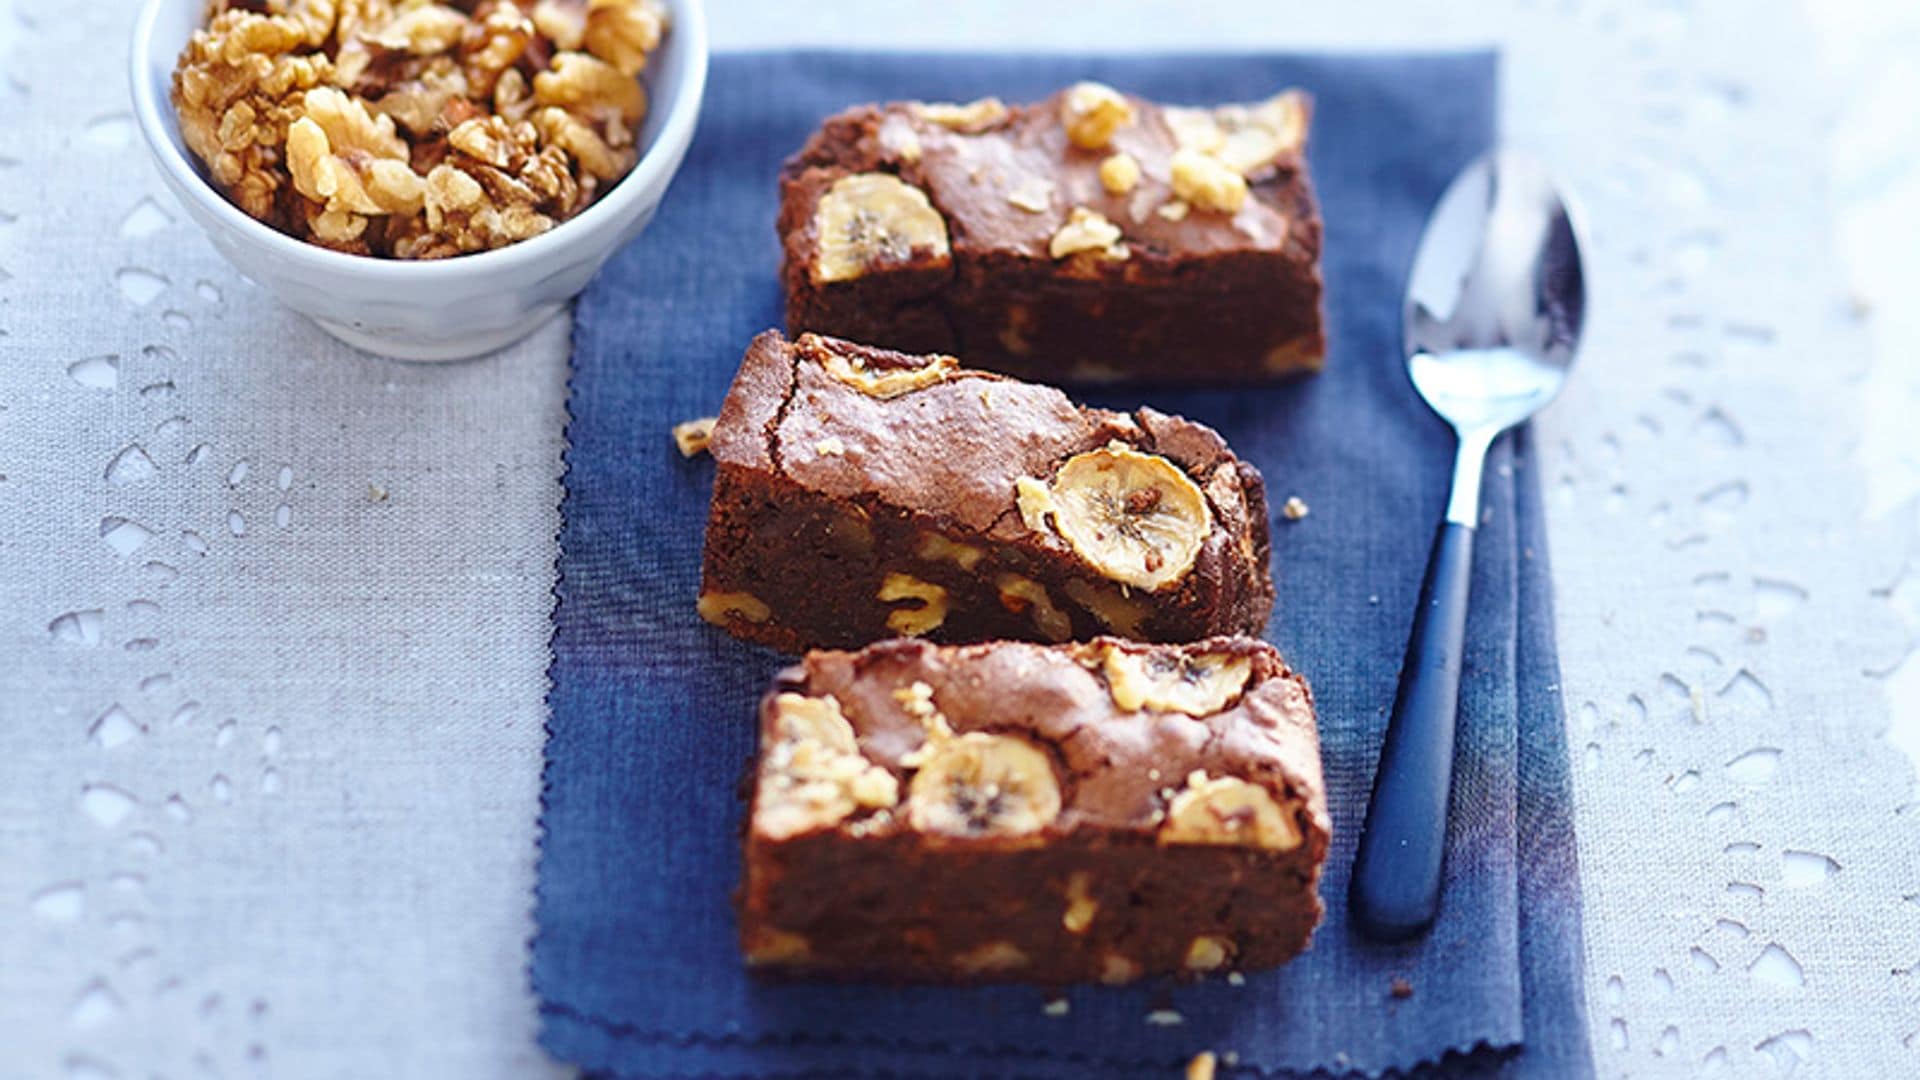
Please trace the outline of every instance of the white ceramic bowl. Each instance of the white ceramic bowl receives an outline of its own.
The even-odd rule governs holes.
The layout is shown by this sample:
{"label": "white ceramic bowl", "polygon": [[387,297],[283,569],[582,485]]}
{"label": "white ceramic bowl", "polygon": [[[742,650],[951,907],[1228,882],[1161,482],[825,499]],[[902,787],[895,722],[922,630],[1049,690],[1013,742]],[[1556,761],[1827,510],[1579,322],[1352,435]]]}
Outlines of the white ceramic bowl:
{"label": "white ceramic bowl", "polygon": [[541,236],[497,250],[442,260],[411,262],[342,254],[299,241],[247,216],[214,188],[184,145],[168,95],[176,59],[203,15],[205,0],[147,0],[134,27],[130,73],[135,116],[165,181],[222,255],[246,275],[341,340],[372,353],[409,360],[436,361],[473,357],[511,344],[563,309],[616,250],[640,233],[651,220],[692,138],[704,92],[708,62],[707,30],[701,0],[670,0],[672,27],[645,72],[651,103],[641,134],[642,156],[633,170],[586,210]]}

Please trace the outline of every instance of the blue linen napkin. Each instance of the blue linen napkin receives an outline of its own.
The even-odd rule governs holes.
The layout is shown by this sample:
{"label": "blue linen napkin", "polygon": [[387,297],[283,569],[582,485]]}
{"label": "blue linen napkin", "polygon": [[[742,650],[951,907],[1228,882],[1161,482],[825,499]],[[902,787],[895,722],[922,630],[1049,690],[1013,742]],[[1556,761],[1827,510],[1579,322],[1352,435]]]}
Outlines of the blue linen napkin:
{"label": "blue linen napkin", "polygon": [[[1257,1073],[1406,1070],[1444,1058],[1449,1069],[1557,1077],[1591,1071],[1580,985],[1578,891],[1542,532],[1524,441],[1502,440],[1491,461],[1475,577],[1444,912],[1424,942],[1383,948],[1352,936],[1343,911],[1347,875],[1432,529],[1444,503],[1451,437],[1415,398],[1399,364],[1399,293],[1426,211],[1454,173],[1494,138],[1496,62],[1492,55],[1102,58],[788,53],[717,58],[698,137],[651,231],[610,263],[578,305],[533,977],[543,1014],[543,1043],[557,1057],[609,1075],[1170,1075],[1200,1050],[1215,1049]],[[1144,403],[1211,423],[1266,474],[1274,507],[1297,495],[1312,508],[1305,520],[1273,522],[1279,601],[1268,635],[1316,688],[1335,839],[1322,888],[1329,912],[1310,952],[1285,969],[1227,982],[1071,989],[1066,1016],[1042,1013],[1052,994],[1030,987],[945,988],[777,983],[749,978],[738,962],[729,894],[738,880],[739,784],[754,748],[754,702],[783,659],[706,627],[693,612],[711,466],[679,459],[666,434],[674,422],[715,412],[749,337],[781,321],[774,229],[777,166],[828,113],[872,99],[1032,99],[1084,77],[1163,100],[1199,103],[1260,98],[1287,84],[1307,87],[1318,99],[1310,155],[1325,214],[1331,357],[1323,376],[1260,390],[1104,390],[1079,396],[1120,409]],[[1174,1009],[1179,1025],[1148,1024],[1149,1011]]]}

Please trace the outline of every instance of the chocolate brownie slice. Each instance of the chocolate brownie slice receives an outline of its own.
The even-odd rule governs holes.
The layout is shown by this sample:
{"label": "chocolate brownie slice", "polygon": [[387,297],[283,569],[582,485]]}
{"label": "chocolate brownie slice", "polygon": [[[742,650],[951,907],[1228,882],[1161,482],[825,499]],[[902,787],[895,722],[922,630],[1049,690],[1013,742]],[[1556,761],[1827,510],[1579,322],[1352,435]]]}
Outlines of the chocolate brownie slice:
{"label": "chocolate brownie slice", "polygon": [[961,368],[950,356],[909,356],[808,334],[793,343],[770,331],[752,342],[713,430],[710,447],[717,468],[706,540],[699,613],[739,636],[793,653],[812,647],[854,647],[897,635],[958,642],[1004,638],[1063,642],[1108,633],[1144,640],[1182,641],[1223,633],[1259,633],[1272,607],[1267,506],[1260,476],[1207,427],[1145,408],[1131,415],[1077,406],[1058,390]]}
{"label": "chocolate brownie slice", "polygon": [[1005,643],[952,647],[893,640],[856,653],[819,652],[781,674],[761,705],[760,748],[738,899],[743,953],[755,967],[796,974],[935,980],[1128,981],[1158,973],[1200,974],[1275,966],[1303,951],[1323,912],[1317,885],[1329,838],[1314,710],[1308,687],[1267,644],[1241,637],[1162,647],[1103,638],[1068,647]]}
{"label": "chocolate brownie slice", "polygon": [[955,352],[981,367],[1044,381],[1251,382],[1319,369],[1325,353],[1319,262],[1322,226],[1304,158],[1311,99],[1295,90],[1263,102],[1203,109],[1158,105],[1084,82],[1036,105],[1009,108],[990,98],[965,106],[900,103],[856,108],[828,120],[783,170],[779,222],[789,332],[813,331],[910,352]]}

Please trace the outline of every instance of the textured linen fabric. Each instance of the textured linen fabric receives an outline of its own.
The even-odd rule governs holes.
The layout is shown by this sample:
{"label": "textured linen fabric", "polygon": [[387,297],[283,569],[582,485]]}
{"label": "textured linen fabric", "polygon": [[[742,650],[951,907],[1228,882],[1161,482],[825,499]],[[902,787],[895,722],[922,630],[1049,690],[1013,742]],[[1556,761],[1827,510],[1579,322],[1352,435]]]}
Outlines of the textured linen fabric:
{"label": "textured linen fabric", "polygon": [[[1163,1073],[1203,1049],[1229,1051],[1260,1072],[1406,1069],[1457,1051],[1488,1067],[1555,1076],[1588,1069],[1579,991],[1577,885],[1565,816],[1565,751],[1559,737],[1549,610],[1524,549],[1543,551],[1537,520],[1517,544],[1515,460],[1503,441],[1490,464],[1470,626],[1445,908],[1431,935],[1415,945],[1376,947],[1349,934],[1342,899],[1431,530],[1444,502],[1451,438],[1411,392],[1398,361],[1398,293],[1426,210],[1455,171],[1493,139],[1495,65],[1491,55],[1141,59],[898,56],[807,53],[720,57],[699,136],[647,240],[619,255],[578,306],[538,919],[533,975],[548,1049],[560,1058],[619,1075],[847,1073]],[[1297,494],[1313,508],[1303,522],[1275,521],[1275,561],[1281,596],[1268,636],[1315,685],[1335,838],[1323,887],[1329,914],[1309,953],[1285,969],[1227,983],[1072,989],[1067,1017],[1042,1014],[1049,993],[1023,986],[960,989],[782,984],[749,979],[738,962],[729,894],[738,876],[739,781],[753,750],[753,703],[783,659],[703,625],[692,610],[711,466],[679,459],[665,433],[672,422],[714,412],[749,337],[779,320],[774,172],[824,115],[856,102],[895,98],[1035,97],[1084,76],[1171,101],[1251,99],[1297,83],[1318,97],[1312,158],[1327,220],[1330,370],[1314,379],[1250,391],[1104,390],[1079,396],[1117,408],[1146,403],[1212,424],[1266,474],[1275,506]],[[1516,857],[1516,806],[1545,821],[1528,831],[1524,883]],[[1149,1025],[1147,1012],[1171,1007],[1183,1023]],[[1396,977],[1415,986],[1411,999],[1389,996]]]}

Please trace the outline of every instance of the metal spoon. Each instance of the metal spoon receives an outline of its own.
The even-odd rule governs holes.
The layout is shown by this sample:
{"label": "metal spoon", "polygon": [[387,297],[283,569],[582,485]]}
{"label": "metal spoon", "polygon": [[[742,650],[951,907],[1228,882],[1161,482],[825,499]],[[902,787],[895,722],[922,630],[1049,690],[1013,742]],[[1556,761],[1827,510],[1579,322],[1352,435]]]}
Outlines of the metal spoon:
{"label": "metal spoon", "polygon": [[1573,361],[1583,322],[1585,295],[1577,237],[1566,206],[1543,169],[1525,156],[1498,150],[1475,161],[1454,180],[1430,216],[1413,266],[1404,313],[1404,345],[1411,382],[1427,404],[1456,430],[1458,449],[1449,504],[1433,545],[1352,875],[1348,904],[1355,924],[1367,937],[1385,941],[1413,938],[1429,928],[1438,910],[1453,761],[1458,692],[1484,457],[1496,436],[1530,417],[1558,393]]}

